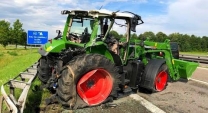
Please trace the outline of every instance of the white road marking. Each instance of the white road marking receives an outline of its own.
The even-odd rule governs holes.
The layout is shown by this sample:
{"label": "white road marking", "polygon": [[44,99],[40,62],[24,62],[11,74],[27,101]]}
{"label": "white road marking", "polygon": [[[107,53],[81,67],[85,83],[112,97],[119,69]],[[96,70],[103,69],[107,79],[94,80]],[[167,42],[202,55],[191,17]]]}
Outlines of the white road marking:
{"label": "white road marking", "polygon": [[192,81],[198,82],[203,84],[208,85],[208,82],[206,82],[199,80],[191,78],[188,79],[190,80],[194,80]]}
{"label": "white road marking", "polygon": [[208,70],[208,68],[198,67],[197,68],[201,69]]}
{"label": "white road marking", "polygon": [[147,108],[150,112],[155,113],[166,113],[166,112],[154,105],[140,96],[137,94],[131,94],[130,97],[138,101],[140,101],[143,106]]}

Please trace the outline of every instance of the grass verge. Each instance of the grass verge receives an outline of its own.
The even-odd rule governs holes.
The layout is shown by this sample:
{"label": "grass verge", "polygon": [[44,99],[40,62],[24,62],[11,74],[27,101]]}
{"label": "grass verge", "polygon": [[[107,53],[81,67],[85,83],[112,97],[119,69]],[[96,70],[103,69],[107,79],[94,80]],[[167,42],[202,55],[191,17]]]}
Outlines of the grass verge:
{"label": "grass verge", "polygon": [[180,52],[180,54],[189,55],[202,56],[207,56],[208,54],[208,52]]}
{"label": "grass verge", "polygon": [[16,76],[21,72],[22,72],[27,68],[36,62],[40,57],[40,56],[37,51],[37,49],[30,49],[26,50],[20,49],[5,49],[1,47],[0,46],[0,50],[2,55],[0,57],[0,74],[1,78],[0,81],[0,85],[1,85],[10,79],[14,78]]}

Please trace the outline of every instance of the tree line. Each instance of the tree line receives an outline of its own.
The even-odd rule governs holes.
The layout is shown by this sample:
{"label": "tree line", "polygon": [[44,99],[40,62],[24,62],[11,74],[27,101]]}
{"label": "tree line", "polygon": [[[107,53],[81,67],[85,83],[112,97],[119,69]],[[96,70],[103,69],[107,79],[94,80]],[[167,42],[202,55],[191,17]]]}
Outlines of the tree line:
{"label": "tree line", "polygon": [[[132,34],[131,35],[132,38],[136,38],[141,40],[142,39],[147,39],[147,38],[151,41],[160,42],[164,42],[166,38],[167,39],[168,39],[172,42],[178,42],[180,50],[180,51],[185,52],[193,52],[191,51],[200,52],[208,52],[208,36],[201,36],[203,37],[198,36],[185,34],[177,33],[172,33],[168,35],[162,32],[157,32],[156,34],[150,31],[148,31],[138,35],[134,33]],[[113,30],[112,29],[111,33],[114,37],[121,38],[125,36],[117,32]]]}
{"label": "tree line", "polygon": [[24,45],[26,50],[26,45],[27,35],[26,31],[22,28],[23,26],[23,22],[22,24],[18,18],[15,22],[13,22],[12,26],[11,23],[5,20],[0,20],[0,43],[5,49],[7,45],[12,44],[16,45],[16,49],[17,47],[17,45]]}

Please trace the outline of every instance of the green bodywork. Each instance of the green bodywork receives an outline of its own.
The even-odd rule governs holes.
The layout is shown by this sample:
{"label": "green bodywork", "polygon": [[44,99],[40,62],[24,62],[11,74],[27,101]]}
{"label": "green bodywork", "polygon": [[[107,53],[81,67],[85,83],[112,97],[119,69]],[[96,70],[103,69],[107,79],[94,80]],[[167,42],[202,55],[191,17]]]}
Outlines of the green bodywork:
{"label": "green bodywork", "polygon": [[[131,39],[130,42],[129,51],[128,56],[129,56],[133,53],[132,52],[134,53],[132,57],[126,57],[130,60],[131,59],[136,59],[141,57],[143,63],[146,64],[148,63],[148,58],[147,60],[146,54],[150,53],[152,59],[165,59],[166,64],[167,64],[170,76],[173,80],[177,80],[181,78],[186,79],[187,79],[191,77],[193,72],[195,71],[199,64],[194,62],[192,62],[176,59],[173,58],[170,46],[170,40],[166,39],[163,43],[153,42],[146,40],[144,41],[135,39]],[[163,54],[164,55],[160,56],[157,54],[159,53],[162,52]],[[145,47],[142,47],[141,45],[142,41]],[[124,39],[120,41],[125,41],[125,39]],[[122,50],[121,53],[123,53]],[[125,61],[124,63],[126,63]]]}
{"label": "green bodywork", "polygon": [[[121,48],[120,51],[120,57],[123,64],[124,65],[126,65],[128,60],[134,60],[140,58],[142,59],[142,62],[146,65],[148,62],[148,58],[147,60],[146,54],[150,54],[152,59],[165,59],[170,75],[170,76],[173,80],[177,80],[181,78],[185,78],[186,79],[190,78],[192,74],[196,69],[198,65],[198,63],[190,62],[177,59],[174,59],[171,52],[169,39],[163,42],[164,43],[152,42],[147,40],[129,39],[129,41],[125,39],[120,39],[121,42],[127,42],[127,47],[125,48]],[[96,41],[98,29],[99,27],[99,18],[94,18],[94,21],[91,34],[90,37],[90,41],[86,43],[76,43],[72,42],[69,40],[67,40],[67,34],[69,30],[71,21],[73,16],[68,15],[64,29],[62,37],[59,39],[53,39],[45,44],[42,48],[42,49],[48,53],[58,53],[62,51],[63,49],[67,49],[68,46],[75,46],[85,48],[86,53],[88,54],[95,53],[102,54],[113,62],[114,62],[113,57],[110,52],[107,45],[103,40],[97,41]],[[105,40],[106,36],[110,30],[114,22],[113,20],[111,25],[108,29],[106,34],[105,34],[104,38]],[[160,56],[156,53],[158,53],[161,52],[165,55],[161,56]],[[130,34],[126,34],[129,36],[130,38]],[[144,46],[140,45],[143,43]],[[127,53],[125,56],[125,52]],[[134,54],[131,53],[133,52]]]}

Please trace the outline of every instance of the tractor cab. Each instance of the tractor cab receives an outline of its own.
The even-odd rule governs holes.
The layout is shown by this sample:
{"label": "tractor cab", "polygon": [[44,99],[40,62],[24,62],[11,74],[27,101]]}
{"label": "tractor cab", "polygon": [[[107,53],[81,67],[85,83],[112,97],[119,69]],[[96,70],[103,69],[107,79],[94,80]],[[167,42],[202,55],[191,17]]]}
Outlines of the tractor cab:
{"label": "tractor cab", "polygon": [[[67,35],[72,35],[79,36],[87,32],[82,32],[84,31],[88,31],[88,33],[92,35],[93,31],[96,30],[96,36],[97,38],[101,38],[103,39],[107,37],[109,32],[112,28],[114,24],[118,24],[114,21],[117,19],[118,20],[124,20],[126,21],[126,25],[120,25],[123,26],[127,27],[127,29],[126,33],[128,33],[128,31],[130,36],[130,30],[131,31],[136,32],[136,26],[143,23],[140,16],[136,14],[129,12],[109,12],[104,10],[94,11],[96,10],[88,11],[72,10],[74,11],[62,11],[62,14],[68,14],[69,16],[67,20],[69,20],[65,23],[68,24],[67,29]],[[141,21],[140,23],[138,22]]]}
{"label": "tractor cab", "polygon": [[[122,51],[123,55],[123,61],[128,60],[126,59],[127,57],[128,49],[127,49],[130,38],[131,31],[136,33],[136,26],[141,24],[144,23],[139,15],[135,14],[131,12],[112,12],[104,10],[95,10],[89,11],[77,10],[67,11],[69,10],[65,10],[61,12],[63,13],[61,14],[68,14],[68,16],[65,27],[63,35],[63,39],[70,42],[82,44],[81,45],[86,48],[90,47],[90,49],[92,45],[95,45],[103,43],[110,51],[116,54],[120,54],[121,53],[119,49],[122,48],[126,51]],[[110,32],[116,25],[122,27],[126,27],[125,36],[125,42],[123,39],[122,44],[119,40],[118,37],[113,37],[109,34]],[[124,25],[119,24],[115,21],[122,21],[120,20],[125,21]]]}

